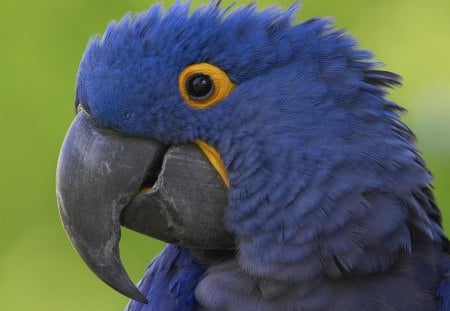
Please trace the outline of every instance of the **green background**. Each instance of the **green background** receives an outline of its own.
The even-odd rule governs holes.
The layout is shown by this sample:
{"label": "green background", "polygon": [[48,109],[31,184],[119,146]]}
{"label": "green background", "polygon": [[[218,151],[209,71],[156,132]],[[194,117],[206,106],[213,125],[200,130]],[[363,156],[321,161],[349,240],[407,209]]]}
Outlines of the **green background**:
{"label": "green background", "polygon": [[[0,310],[122,310],[128,300],[106,286],[89,271],[70,245],[60,223],[55,200],[55,168],[60,145],[73,116],[73,98],[77,66],[90,35],[102,32],[109,20],[119,18],[129,11],[142,11],[152,4],[147,0],[20,0],[0,0],[0,137],[1,141],[0,162]],[[450,2],[446,0],[342,0],[338,1],[320,0],[305,0],[298,21],[313,16],[335,16],[338,27],[345,27],[359,39],[362,47],[374,50],[377,59],[388,65],[384,68],[399,73],[404,77],[404,87],[393,92],[392,97],[411,112],[404,119],[416,133],[425,158],[434,175],[437,199],[444,215],[446,228],[450,230],[450,165],[448,160],[450,155]],[[121,251],[124,263],[134,281],[139,280],[151,258],[160,250],[163,244],[124,229]],[[261,8],[269,5],[269,1],[260,1]],[[292,2],[283,0],[280,5],[286,7]]]}

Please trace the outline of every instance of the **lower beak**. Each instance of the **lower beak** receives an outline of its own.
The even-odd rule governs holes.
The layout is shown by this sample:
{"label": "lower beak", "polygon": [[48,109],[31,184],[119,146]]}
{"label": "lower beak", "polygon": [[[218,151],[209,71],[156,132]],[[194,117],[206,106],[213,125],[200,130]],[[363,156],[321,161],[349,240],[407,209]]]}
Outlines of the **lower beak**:
{"label": "lower beak", "polygon": [[146,302],[145,298],[137,289],[129,278],[121,262],[119,254],[120,224],[139,232],[175,244],[204,249],[233,248],[234,244],[233,236],[224,229],[224,214],[227,207],[227,191],[220,177],[196,145],[166,146],[153,140],[120,136],[114,133],[97,129],[83,110],[77,116],[67,134],[59,156],[57,172],[57,197],[61,217],[65,230],[78,253],[94,273],[106,283],[123,294],[137,301]]}

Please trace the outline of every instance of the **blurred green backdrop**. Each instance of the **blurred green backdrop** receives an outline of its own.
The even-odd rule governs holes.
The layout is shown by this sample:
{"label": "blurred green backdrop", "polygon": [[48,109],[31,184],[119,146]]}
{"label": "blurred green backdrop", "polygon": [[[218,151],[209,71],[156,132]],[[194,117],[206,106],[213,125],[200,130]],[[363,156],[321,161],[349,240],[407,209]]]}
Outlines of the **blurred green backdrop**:
{"label": "blurred green backdrop", "polygon": [[[54,181],[56,161],[61,142],[74,114],[72,105],[77,66],[89,37],[96,33],[101,33],[109,20],[119,18],[129,11],[141,11],[152,5],[150,0],[39,0],[1,0],[0,5],[0,135],[1,141],[0,164],[0,310],[122,310],[128,300],[106,286],[87,269],[75,252],[67,239],[60,223],[55,200]],[[425,2],[421,0],[343,0],[339,1],[317,0],[304,0],[298,21],[313,16],[335,16],[338,27],[344,27],[359,38],[362,47],[374,50],[377,58],[387,64],[386,69],[399,73],[404,77],[404,88],[393,92],[392,97],[410,111],[405,120],[415,131],[427,162],[434,174],[437,199],[444,214],[446,229],[450,229],[450,126],[450,2],[446,0],[432,0]],[[161,248],[163,244],[131,232],[124,230],[121,246],[122,257],[133,280],[138,281],[149,261]],[[261,0],[260,7],[270,5],[269,1]],[[279,1],[284,8],[292,1]]]}

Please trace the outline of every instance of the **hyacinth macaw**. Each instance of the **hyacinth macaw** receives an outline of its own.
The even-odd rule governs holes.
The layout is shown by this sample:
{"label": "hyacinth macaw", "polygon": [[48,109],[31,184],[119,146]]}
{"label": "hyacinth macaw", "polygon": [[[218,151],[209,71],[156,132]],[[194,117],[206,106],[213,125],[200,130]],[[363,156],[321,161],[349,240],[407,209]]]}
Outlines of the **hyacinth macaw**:
{"label": "hyacinth macaw", "polygon": [[[90,40],[79,69],[75,102],[77,115],[65,139],[58,162],[57,193],[61,217],[72,243],[89,267],[106,283],[131,298],[127,310],[450,310],[449,243],[441,226],[441,217],[430,186],[432,178],[414,142],[414,134],[399,120],[403,108],[385,98],[388,88],[400,85],[399,75],[379,70],[370,52],[358,49],[355,39],[342,30],[337,30],[329,19],[311,19],[299,24],[293,23],[298,4],[284,11],[274,7],[260,11],[253,5],[231,9],[213,3],[191,11],[189,5],[178,1],[164,13],[160,5],[152,6],[147,12],[111,23],[103,36]],[[149,266],[137,289],[129,279],[119,257],[120,225],[170,243]]]}

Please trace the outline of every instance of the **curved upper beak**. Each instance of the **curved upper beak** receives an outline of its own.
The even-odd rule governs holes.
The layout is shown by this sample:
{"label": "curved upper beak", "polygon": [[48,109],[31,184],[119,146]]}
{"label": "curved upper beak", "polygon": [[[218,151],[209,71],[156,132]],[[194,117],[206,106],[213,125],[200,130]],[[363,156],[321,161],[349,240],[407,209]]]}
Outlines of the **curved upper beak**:
{"label": "curved upper beak", "polygon": [[233,236],[224,229],[224,216],[227,205],[227,191],[220,177],[208,160],[195,145],[173,146],[166,146],[154,140],[121,136],[115,133],[96,128],[86,113],[82,111],[77,115],[66,136],[59,157],[57,171],[57,199],[63,225],[72,243],[79,254],[94,273],[110,286],[131,298],[143,302],[147,301],[130,280],[120,260],[118,244],[120,239],[120,224],[138,232],[175,244],[204,249],[232,248],[234,244]]}

